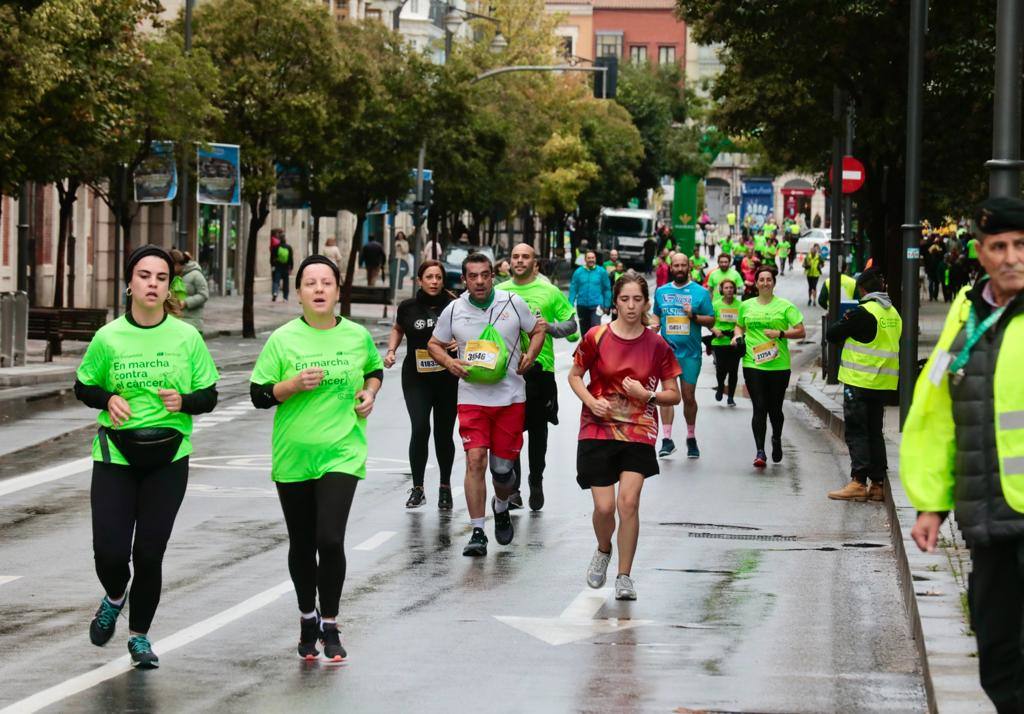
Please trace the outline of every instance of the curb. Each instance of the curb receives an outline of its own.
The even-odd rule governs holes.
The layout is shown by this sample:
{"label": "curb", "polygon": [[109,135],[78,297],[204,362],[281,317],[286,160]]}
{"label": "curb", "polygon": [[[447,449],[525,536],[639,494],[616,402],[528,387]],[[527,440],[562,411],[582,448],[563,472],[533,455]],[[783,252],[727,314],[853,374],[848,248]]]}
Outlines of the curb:
{"label": "curb", "polygon": [[[900,478],[887,478],[885,482],[885,499],[900,588],[919,658],[929,710],[933,714],[995,712],[980,686],[975,640],[965,624],[961,596],[966,580],[964,565],[969,563],[967,550],[954,525],[953,515],[944,523],[941,537],[951,544],[933,554],[921,553],[909,535],[918,514],[906,496]],[[812,383],[800,379],[795,386],[795,400],[807,406],[837,438],[843,438],[846,432],[842,406]],[[886,438],[891,473],[898,472],[898,443]]]}

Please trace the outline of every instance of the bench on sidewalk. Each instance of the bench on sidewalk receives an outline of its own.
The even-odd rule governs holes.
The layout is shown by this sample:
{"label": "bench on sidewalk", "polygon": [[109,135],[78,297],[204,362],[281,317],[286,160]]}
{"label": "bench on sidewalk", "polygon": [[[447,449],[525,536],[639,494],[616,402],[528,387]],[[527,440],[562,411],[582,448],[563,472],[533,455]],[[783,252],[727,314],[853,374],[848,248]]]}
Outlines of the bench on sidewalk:
{"label": "bench on sidewalk", "polygon": [[376,286],[372,287],[360,285],[351,285],[351,297],[350,304],[378,304],[383,305],[383,317],[387,318],[388,307],[391,301],[391,295],[390,288],[386,286]]}
{"label": "bench on sidewalk", "polygon": [[107,321],[108,317],[106,309],[84,308],[53,308],[33,307],[29,309],[28,326],[28,339],[46,340],[48,347],[47,362],[52,356],[61,354],[61,344],[63,339],[72,339],[88,342]]}

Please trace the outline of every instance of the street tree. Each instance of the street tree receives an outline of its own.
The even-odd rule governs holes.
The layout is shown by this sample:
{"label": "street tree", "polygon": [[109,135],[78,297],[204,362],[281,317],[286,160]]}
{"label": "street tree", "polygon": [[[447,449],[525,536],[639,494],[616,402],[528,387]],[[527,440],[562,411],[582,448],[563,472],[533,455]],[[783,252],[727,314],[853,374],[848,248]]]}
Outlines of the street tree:
{"label": "street tree", "polygon": [[216,104],[223,117],[214,127],[217,140],[241,145],[242,196],[250,211],[246,242],[242,316],[244,338],[256,337],[253,309],[258,237],[269,216],[276,179],[275,162],[302,164],[323,150],[322,142],[327,121],[328,88],[342,70],[333,22],[322,3],[305,0],[213,0],[199,5],[194,18],[194,46],[208,52],[221,78]]}

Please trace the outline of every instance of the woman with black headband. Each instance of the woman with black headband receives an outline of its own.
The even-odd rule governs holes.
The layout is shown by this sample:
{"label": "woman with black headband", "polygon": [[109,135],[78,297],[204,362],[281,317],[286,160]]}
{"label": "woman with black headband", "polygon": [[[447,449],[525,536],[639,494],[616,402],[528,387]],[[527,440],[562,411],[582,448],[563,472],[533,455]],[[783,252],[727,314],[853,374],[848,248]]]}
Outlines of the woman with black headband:
{"label": "woman with black headband", "polygon": [[[367,454],[366,422],[383,379],[383,363],[366,328],[334,314],[339,298],[340,271],[326,256],[314,255],[304,260],[297,271],[296,286],[303,314],[274,331],[258,357],[251,379],[251,400],[257,408],[277,407],[273,428],[271,477],[276,485],[289,536],[288,565],[301,613],[298,655],[309,662],[318,658],[317,641],[322,643],[326,660],[338,662],[346,657],[336,622],[346,570],[344,540],[348,516],[358,482],[365,478]],[[320,609],[315,608],[318,592]]]}
{"label": "woman with black headband", "polygon": [[187,486],[192,416],[212,411],[217,401],[215,365],[198,330],[175,317],[181,310],[169,287],[175,269],[170,254],[157,246],[142,246],[130,254],[125,269],[129,305],[124,315],[101,328],[92,339],[78,369],[74,390],[77,398],[86,405],[100,410],[98,434],[94,441],[91,498],[95,568],[106,593],[90,625],[90,640],[102,647],[114,634],[117,618],[128,599],[129,651],[133,667],[157,668],[159,661],[148,640],[148,632],[160,598],[162,558]]}

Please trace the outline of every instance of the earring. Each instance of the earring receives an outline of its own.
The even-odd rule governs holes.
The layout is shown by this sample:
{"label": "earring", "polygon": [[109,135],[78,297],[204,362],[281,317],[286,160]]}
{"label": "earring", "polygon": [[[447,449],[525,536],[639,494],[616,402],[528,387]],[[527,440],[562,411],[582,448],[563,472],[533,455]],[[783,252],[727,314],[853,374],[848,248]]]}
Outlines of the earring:
{"label": "earring", "polygon": [[127,287],[125,291],[125,295],[129,297],[133,296],[132,295],[132,291],[130,287]]}

